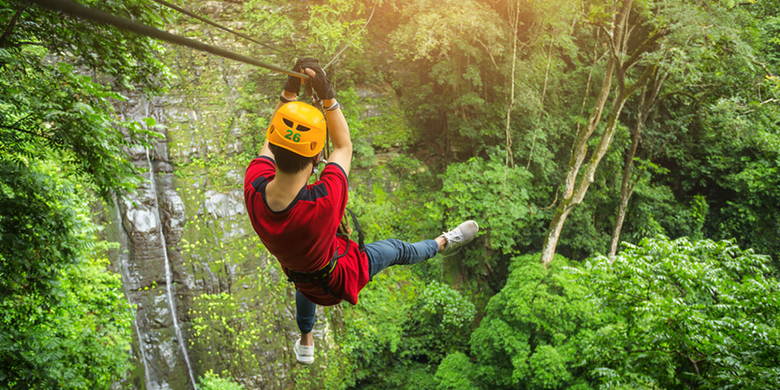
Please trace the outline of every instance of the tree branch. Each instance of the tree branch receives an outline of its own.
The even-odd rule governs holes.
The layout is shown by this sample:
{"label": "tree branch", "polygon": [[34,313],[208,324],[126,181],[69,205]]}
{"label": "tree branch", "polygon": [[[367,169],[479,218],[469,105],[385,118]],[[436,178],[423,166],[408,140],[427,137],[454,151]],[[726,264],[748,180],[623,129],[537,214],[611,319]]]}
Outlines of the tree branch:
{"label": "tree branch", "polygon": [[624,96],[631,96],[638,88],[642,87],[647,80],[654,74],[654,67],[649,67],[644,70],[639,79],[626,89],[625,88]]}
{"label": "tree branch", "polygon": [[28,118],[34,114],[32,113],[28,113],[28,114],[17,120],[11,125],[9,126],[16,127],[17,127],[20,123]]}
{"label": "tree branch", "polygon": [[481,40],[477,37],[475,36],[474,38],[476,42],[482,46],[488,54],[490,59],[496,70],[500,70],[500,68],[497,63],[493,55],[490,51],[489,47]]}
{"label": "tree branch", "polygon": [[514,161],[512,148],[511,125],[511,114],[515,99],[515,77],[516,63],[517,41],[517,29],[519,25],[519,18],[520,10],[519,3],[515,3],[515,15],[513,23],[513,35],[512,58],[512,62],[510,82],[510,97],[506,113],[505,137],[506,147],[506,153],[505,164],[509,167],[514,167]]}
{"label": "tree branch", "polygon": [[12,32],[15,27],[18,20],[21,15],[26,8],[26,4],[18,9],[11,19],[9,23],[6,27],[3,33],[0,37],[0,47],[5,47],[7,39],[9,38]]}
{"label": "tree branch", "polygon": [[559,189],[556,189],[554,199],[547,207],[543,207],[540,209],[544,210],[548,210],[553,208],[557,202],[558,201]]}
{"label": "tree branch", "polygon": [[631,55],[628,60],[623,63],[623,68],[627,71],[638,61],[641,55],[645,53],[647,48],[653,44],[659,39],[668,33],[664,31],[659,31],[659,32],[649,37],[644,41],[635,49]]}
{"label": "tree branch", "polygon": [[44,134],[37,133],[32,131],[15,126],[9,125],[4,125],[0,124],[0,128],[3,128],[11,130],[42,138],[48,141],[60,146],[64,145],[61,141],[52,139],[52,138]]}
{"label": "tree branch", "polygon": [[27,41],[18,41],[14,43],[19,46],[23,45],[27,45],[40,46],[44,47],[46,46],[45,44],[41,42]]}
{"label": "tree branch", "polygon": [[[548,47],[547,64],[545,73],[545,77],[540,102],[539,120],[540,122],[544,111],[544,103],[547,91],[549,80],[549,75],[551,66],[552,56],[552,42],[550,42]],[[535,149],[535,145],[537,137],[534,131],[534,136],[532,140],[531,150],[530,151],[526,166],[527,170],[530,166],[531,160]]]}
{"label": "tree branch", "polygon": [[600,29],[603,30],[603,31],[608,38],[607,40],[611,55],[615,61],[619,61],[619,58],[617,53],[617,49],[615,46],[612,33],[603,26],[599,25]]}

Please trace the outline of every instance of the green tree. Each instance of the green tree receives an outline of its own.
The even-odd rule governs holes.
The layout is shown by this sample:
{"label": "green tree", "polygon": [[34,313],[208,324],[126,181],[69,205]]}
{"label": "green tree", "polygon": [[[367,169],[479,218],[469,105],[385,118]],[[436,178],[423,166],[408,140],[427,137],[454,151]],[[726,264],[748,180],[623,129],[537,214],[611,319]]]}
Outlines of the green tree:
{"label": "green tree", "polygon": [[535,232],[541,228],[541,216],[532,201],[536,192],[531,183],[531,174],[521,166],[507,167],[501,152],[495,149],[488,160],[474,157],[464,162],[450,164],[442,177],[442,187],[434,207],[444,215],[434,215],[431,219],[444,219],[444,226],[455,226],[463,220],[472,219],[479,221],[481,229],[480,238],[459,254],[446,257],[447,269],[457,269],[459,279],[475,293],[479,293],[484,284],[491,286],[490,290],[480,292],[486,299],[502,286],[506,276],[506,268],[511,256],[532,245],[539,237]]}
{"label": "green tree", "polygon": [[660,237],[629,246],[613,258],[597,256],[573,268],[565,258],[559,257],[547,268],[536,261],[536,255],[514,257],[506,286],[491,299],[479,326],[470,336],[470,350],[451,353],[440,364],[435,377],[440,389],[472,387],[489,389],[506,388],[546,389],[612,387],[617,388],[774,388],[780,383],[778,360],[780,348],[780,283],[772,276],[768,258],[739,248],[729,241],[671,239]]}
{"label": "green tree", "polygon": [[[542,262],[547,264],[551,261],[566,220],[573,209],[583,202],[602,160],[609,150],[621,121],[621,114],[628,100],[643,88],[652,91],[659,90],[668,71],[657,69],[667,65],[676,69],[679,63],[667,59],[677,53],[684,56],[732,30],[726,21],[735,5],[728,1],[697,5],[687,1],[675,1],[635,2],[630,0],[591,4],[589,17],[582,21],[596,26],[594,36],[598,53],[592,66],[597,66],[605,72],[598,88],[594,89],[597,97],[592,105],[586,125],[578,127],[563,182],[561,198],[556,205],[542,252]],[[720,29],[695,28],[713,20],[718,20],[717,24]],[[602,127],[602,118],[606,118],[600,135],[596,136],[596,131]],[[598,139],[595,146],[590,143],[591,138]],[[586,90],[590,89],[590,78]]]}
{"label": "green tree", "polygon": [[592,345],[586,346],[591,373],[601,384],[631,386],[636,377],[661,388],[771,388],[780,384],[780,322],[780,283],[771,275],[768,258],[737,247],[733,242],[704,240],[693,241],[683,238],[675,240],[660,237],[645,240],[622,251],[612,260],[602,256],[591,259],[582,268],[580,282],[589,285],[599,309],[611,314],[611,324],[601,328]]}
{"label": "green tree", "polygon": [[345,328],[338,340],[340,347],[339,351],[346,359],[337,363],[345,371],[338,384],[339,387],[374,389],[400,389],[431,388],[434,384],[434,370],[444,356],[451,352],[462,349],[476,312],[474,304],[456,290],[443,283],[436,282],[424,283],[417,279],[408,280],[408,269],[384,271],[361,296],[361,304],[344,312]]}
{"label": "green tree", "polygon": [[[130,189],[134,178],[132,164],[124,158],[122,147],[137,144],[141,138],[152,135],[133,123],[118,121],[112,103],[123,99],[117,90],[140,87],[152,91],[161,87],[165,76],[165,68],[156,57],[161,48],[151,40],[103,26],[77,20],[21,2],[2,1],[0,5],[0,25],[6,26],[0,44],[0,62],[4,75],[0,80],[0,148],[9,159],[19,155],[43,157],[51,150],[65,151],[64,159],[96,185],[97,190],[104,196],[112,189]],[[156,9],[143,2],[112,2],[98,2],[108,11],[122,16],[135,15],[142,22],[154,25],[162,23]],[[111,77],[103,84],[95,79],[97,75]],[[126,128],[126,135],[118,129]]]}
{"label": "green tree", "polygon": [[[137,124],[119,121],[113,105],[122,99],[119,90],[159,91],[166,76],[165,68],[157,58],[161,47],[152,41],[96,24],[90,24],[20,1],[0,1],[0,205],[0,305],[4,319],[0,324],[0,382],[11,388],[53,388],[76,389],[108,388],[128,371],[131,313],[121,292],[119,277],[106,271],[105,244],[99,241],[89,208],[97,193],[106,199],[112,191],[129,190],[136,180],[134,167],[127,159],[123,148],[142,144],[140,139],[154,135]],[[91,1],[86,4],[157,26],[162,22],[157,7],[141,1]]]}
{"label": "green tree", "polygon": [[494,104],[503,99],[501,84],[505,78],[497,58],[505,49],[506,31],[500,14],[489,5],[478,1],[445,1],[417,0],[409,3],[397,3],[398,11],[394,17],[397,21],[390,31],[383,31],[379,34],[389,34],[388,44],[392,51],[392,81],[426,144],[436,147],[441,156],[451,157],[455,153],[468,156],[472,154],[475,145],[454,140],[479,140],[477,147],[490,143],[485,140],[500,141],[503,137],[502,108]]}
{"label": "green tree", "polygon": [[672,75],[668,83],[668,90],[659,101],[654,120],[650,122],[642,142],[645,156],[667,170],[667,175],[654,175],[653,184],[667,186],[679,203],[688,203],[700,196],[708,205],[702,231],[706,236],[719,239],[737,238],[739,244],[772,255],[777,262],[779,248],[776,240],[768,239],[779,231],[776,216],[779,199],[776,189],[780,139],[777,130],[778,106],[778,92],[775,75],[778,69],[776,45],[772,43],[778,29],[771,13],[772,1],[739,6],[727,15],[735,22],[712,30],[709,45],[690,51],[691,59],[685,61],[688,65]]}
{"label": "green tree", "polygon": [[228,379],[222,378],[216,374],[212,371],[208,371],[199,379],[199,388],[206,390],[245,390],[244,386],[241,385]]}
{"label": "green tree", "polygon": [[[612,253],[616,249],[620,231],[620,221],[635,184],[642,179],[646,195],[648,186],[674,195],[660,208],[687,208],[687,203],[707,206],[699,232],[715,238],[737,237],[740,244],[774,255],[776,251],[772,244],[761,238],[776,229],[773,218],[762,218],[772,214],[773,193],[762,185],[771,186],[777,140],[775,126],[769,124],[777,115],[776,92],[773,86],[773,49],[771,44],[772,24],[763,22],[769,17],[770,1],[730,8],[711,5],[701,11],[715,20],[730,19],[731,23],[717,23],[707,31],[705,43],[691,39],[690,30],[698,35],[700,13],[689,16],[679,32],[670,36],[670,42],[666,42],[667,59],[659,64],[653,84],[628,105],[625,123],[631,128],[632,140],[626,151],[620,203],[613,236]],[[684,217],[672,223],[664,223],[661,231],[671,235],[697,234],[694,229],[685,229]],[[633,212],[643,214],[655,207],[640,199]],[[657,167],[631,175],[632,160],[642,161],[641,167]],[[644,217],[628,222],[635,231],[644,230]],[[662,218],[669,212],[656,209],[655,215]],[[683,15],[690,10],[681,10],[678,14]]]}
{"label": "green tree", "polygon": [[64,177],[54,178],[61,172],[55,162],[33,163],[21,167],[7,161],[0,161],[0,234],[0,310],[2,317],[0,324],[0,383],[9,388],[50,389],[107,389],[130,368],[129,355],[132,314],[124,297],[119,276],[106,271],[108,244],[97,238],[98,227],[90,220],[90,211],[82,200],[90,197]]}
{"label": "green tree", "polygon": [[493,389],[514,388],[544,389],[563,388],[588,383],[582,374],[581,361],[578,355],[581,351],[580,344],[603,318],[591,300],[587,299],[588,290],[584,285],[577,283],[574,275],[565,271],[569,261],[559,255],[550,269],[544,268],[533,254],[513,258],[508,279],[503,289],[490,300],[479,326],[470,336],[470,354],[472,363],[466,364],[458,353],[448,356],[440,366],[436,374],[441,389],[456,388],[453,380],[475,383],[477,388]]}

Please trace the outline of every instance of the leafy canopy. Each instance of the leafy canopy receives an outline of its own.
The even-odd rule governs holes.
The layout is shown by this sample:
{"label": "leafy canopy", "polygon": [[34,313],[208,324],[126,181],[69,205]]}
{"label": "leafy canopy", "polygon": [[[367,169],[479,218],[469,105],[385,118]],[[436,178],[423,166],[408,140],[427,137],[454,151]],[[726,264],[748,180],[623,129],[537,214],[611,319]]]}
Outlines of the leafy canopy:
{"label": "leafy canopy", "polygon": [[659,236],[627,247],[613,259],[598,255],[578,266],[572,266],[563,258],[556,259],[547,270],[531,255],[515,258],[505,287],[489,301],[485,317],[471,336],[471,361],[465,361],[461,351],[447,356],[439,367],[436,376],[442,389],[463,388],[469,383],[479,388],[517,388],[540,389],[609,387],[626,388],[770,388],[780,382],[780,322],[780,283],[771,273],[768,258],[737,247],[730,241],[671,239]]}

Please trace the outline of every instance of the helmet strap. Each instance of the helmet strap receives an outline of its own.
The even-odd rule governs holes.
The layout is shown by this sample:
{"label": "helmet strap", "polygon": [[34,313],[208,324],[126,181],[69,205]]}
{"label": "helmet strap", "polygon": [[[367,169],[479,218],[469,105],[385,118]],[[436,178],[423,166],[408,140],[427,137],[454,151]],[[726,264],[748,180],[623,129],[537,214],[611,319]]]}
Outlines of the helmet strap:
{"label": "helmet strap", "polygon": [[312,175],[316,175],[319,173],[319,169],[318,169],[320,164],[327,161],[323,158],[323,153],[321,150],[316,156],[312,157]]}

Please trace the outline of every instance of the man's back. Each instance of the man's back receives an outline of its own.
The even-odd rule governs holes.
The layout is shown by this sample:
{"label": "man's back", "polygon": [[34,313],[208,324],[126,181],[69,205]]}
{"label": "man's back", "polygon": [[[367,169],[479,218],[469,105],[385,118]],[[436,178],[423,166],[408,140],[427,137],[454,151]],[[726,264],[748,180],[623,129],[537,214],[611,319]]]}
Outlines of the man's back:
{"label": "man's back", "polygon": [[266,188],[276,175],[274,160],[264,155],[252,161],[246,172],[244,189],[247,208],[253,227],[269,251],[277,258],[284,268],[292,271],[308,273],[324,268],[335,255],[345,255],[334,270],[329,284],[335,296],[316,283],[299,283],[298,288],[311,300],[323,305],[337,304],[342,298],[354,304],[357,300],[357,293],[368,280],[367,262],[351,241],[335,236],[347,202],[347,178],[338,164],[327,164],[318,182],[304,186],[290,204],[283,210],[275,211],[270,208],[266,200]]}

